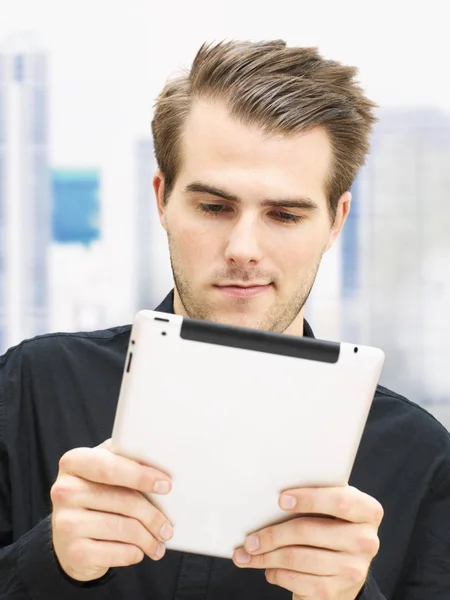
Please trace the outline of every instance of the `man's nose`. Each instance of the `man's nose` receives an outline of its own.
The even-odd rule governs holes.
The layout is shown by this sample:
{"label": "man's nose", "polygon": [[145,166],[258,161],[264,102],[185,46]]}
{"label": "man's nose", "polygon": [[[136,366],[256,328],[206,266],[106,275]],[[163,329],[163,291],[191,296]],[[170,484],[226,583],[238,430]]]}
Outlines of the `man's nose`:
{"label": "man's nose", "polygon": [[228,238],[226,246],[225,257],[228,262],[237,266],[245,266],[249,264],[256,264],[260,262],[262,257],[260,238],[261,233],[256,216],[249,214],[241,216],[238,220],[234,222],[228,234]]}

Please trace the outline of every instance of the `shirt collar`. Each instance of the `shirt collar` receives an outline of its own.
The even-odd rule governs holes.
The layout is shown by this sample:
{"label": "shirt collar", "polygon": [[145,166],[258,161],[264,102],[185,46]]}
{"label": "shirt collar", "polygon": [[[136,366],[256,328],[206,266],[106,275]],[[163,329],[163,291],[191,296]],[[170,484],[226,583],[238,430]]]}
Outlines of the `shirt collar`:
{"label": "shirt collar", "polygon": [[[155,310],[159,312],[163,312],[169,314],[174,314],[174,308],[173,310],[174,300],[174,291],[173,288],[161,303]],[[303,333],[304,337],[314,338],[315,337],[312,329],[308,322],[304,318],[304,331]]]}

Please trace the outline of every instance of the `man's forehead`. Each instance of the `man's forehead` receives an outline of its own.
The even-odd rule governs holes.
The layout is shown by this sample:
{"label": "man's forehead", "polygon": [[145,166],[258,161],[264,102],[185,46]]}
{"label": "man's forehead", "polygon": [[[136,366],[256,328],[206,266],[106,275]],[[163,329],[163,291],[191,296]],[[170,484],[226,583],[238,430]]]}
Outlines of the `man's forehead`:
{"label": "man's forehead", "polygon": [[[327,134],[323,128],[319,128],[293,135],[267,135],[259,127],[245,124],[232,117],[226,107],[217,102],[197,101],[194,106],[186,122],[181,145],[182,164],[179,174],[183,176],[184,181],[201,179],[214,182],[221,185],[225,183],[219,173],[231,181],[233,178],[238,186],[240,182],[255,180],[262,186],[266,182],[269,188],[272,184],[276,189],[281,179],[285,183],[286,193],[298,189],[300,183],[310,188],[320,186],[323,190],[323,184],[328,175],[332,156],[331,145]],[[306,189],[299,192],[306,193]]]}

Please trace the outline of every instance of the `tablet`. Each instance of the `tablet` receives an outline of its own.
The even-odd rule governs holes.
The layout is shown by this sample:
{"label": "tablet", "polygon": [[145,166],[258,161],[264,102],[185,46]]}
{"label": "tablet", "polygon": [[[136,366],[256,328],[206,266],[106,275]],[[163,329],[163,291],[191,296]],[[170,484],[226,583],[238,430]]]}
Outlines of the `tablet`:
{"label": "tablet", "polygon": [[384,361],[384,353],[377,348],[305,338],[207,322],[153,311],[139,311],[133,323],[112,436],[112,451],[165,471],[173,480],[172,491],[166,496],[148,494],[149,498],[174,525],[174,536],[166,545],[171,549],[230,559],[235,548],[242,545],[247,535],[268,525],[292,517],[278,507],[279,493],[285,489],[309,486],[342,486],[347,484]]}

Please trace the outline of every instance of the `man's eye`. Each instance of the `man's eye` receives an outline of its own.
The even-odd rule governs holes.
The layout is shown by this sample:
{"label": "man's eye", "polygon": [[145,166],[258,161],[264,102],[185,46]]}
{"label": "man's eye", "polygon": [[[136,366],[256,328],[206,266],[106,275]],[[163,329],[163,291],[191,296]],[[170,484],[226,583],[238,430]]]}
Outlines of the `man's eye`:
{"label": "man's eye", "polygon": [[227,212],[229,208],[225,205],[221,204],[203,204],[203,203],[198,206],[199,210],[205,213],[213,215],[217,215],[223,212]]}
{"label": "man's eye", "polygon": [[271,214],[278,220],[287,223],[298,223],[305,219],[304,218],[300,216],[292,214],[293,213],[288,213],[281,211],[276,211],[272,213]]}

